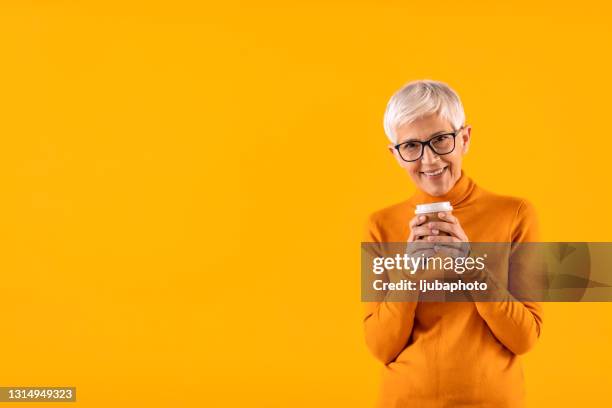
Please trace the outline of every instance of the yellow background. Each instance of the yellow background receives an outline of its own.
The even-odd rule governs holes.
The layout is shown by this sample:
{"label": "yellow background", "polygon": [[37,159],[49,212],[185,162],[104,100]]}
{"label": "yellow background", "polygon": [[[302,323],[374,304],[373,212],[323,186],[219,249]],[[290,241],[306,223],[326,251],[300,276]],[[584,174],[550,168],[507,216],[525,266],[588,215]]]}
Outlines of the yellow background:
{"label": "yellow background", "polygon": [[[474,140],[464,168],[479,184],[494,191],[529,198],[539,210],[544,239],[554,241],[611,241],[610,177],[611,9],[602,2],[512,2],[288,1],[284,2],[90,1],[3,1],[0,6],[0,78],[1,271],[0,386],[75,385],[79,402],[68,406],[371,407],[376,397],[380,367],[364,348],[359,297],[359,240],[368,213],[409,197],[414,188],[387,152],[381,117],[390,94],[410,79],[431,78],[448,82],[462,97]],[[544,334],[536,349],[524,358],[528,399],[532,407],[605,406],[612,386],[612,304],[553,304],[547,306]]]}

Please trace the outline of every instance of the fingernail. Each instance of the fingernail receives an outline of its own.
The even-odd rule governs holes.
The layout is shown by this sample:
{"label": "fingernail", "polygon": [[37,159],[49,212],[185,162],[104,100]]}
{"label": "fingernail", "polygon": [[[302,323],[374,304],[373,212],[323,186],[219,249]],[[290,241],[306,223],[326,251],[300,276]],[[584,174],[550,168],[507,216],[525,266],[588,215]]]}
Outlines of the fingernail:
{"label": "fingernail", "polygon": [[425,220],[425,216],[420,216],[419,219],[419,221],[424,221]]}
{"label": "fingernail", "polygon": [[445,213],[439,213],[439,217],[441,218],[445,218]]}
{"label": "fingernail", "polygon": [[432,233],[437,234],[438,234],[439,231],[437,229],[433,229],[432,232]]}
{"label": "fingernail", "polygon": [[428,237],[429,242],[430,241],[434,241],[434,238],[436,237]]}

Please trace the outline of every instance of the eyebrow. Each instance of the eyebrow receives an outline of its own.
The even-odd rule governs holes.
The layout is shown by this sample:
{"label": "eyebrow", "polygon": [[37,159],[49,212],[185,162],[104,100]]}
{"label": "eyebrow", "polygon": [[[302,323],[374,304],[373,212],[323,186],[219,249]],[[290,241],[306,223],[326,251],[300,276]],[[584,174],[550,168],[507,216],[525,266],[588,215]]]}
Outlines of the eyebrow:
{"label": "eyebrow", "polygon": [[[427,140],[441,134],[450,133],[452,133],[452,131],[444,130],[440,130],[442,131],[438,131],[430,135],[427,139]],[[412,138],[413,139],[408,139],[400,143],[400,144],[413,141],[420,141],[420,140]]]}

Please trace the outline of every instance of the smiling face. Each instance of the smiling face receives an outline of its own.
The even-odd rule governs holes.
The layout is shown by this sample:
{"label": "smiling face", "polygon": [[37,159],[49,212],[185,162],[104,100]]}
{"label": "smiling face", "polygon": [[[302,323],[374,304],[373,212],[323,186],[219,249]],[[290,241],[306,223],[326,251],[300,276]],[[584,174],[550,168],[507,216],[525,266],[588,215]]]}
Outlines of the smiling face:
{"label": "smiling face", "polygon": [[[451,153],[443,155],[436,154],[426,145],[421,159],[411,162],[404,161],[392,144],[389,148],[401,167],[405,169],[419,189],[432,196],[440,196],[449,192],[460,177],[463,156],[467,153],[470,140],[471,126],[465,126],[457,135],[455,139],[455,148]],[[396,128],[397,144],[411,140],[426,141],[439,134],[453,132],[453,128],[449,122],[438,115],[429,115],[420,118],[408,124]]]}

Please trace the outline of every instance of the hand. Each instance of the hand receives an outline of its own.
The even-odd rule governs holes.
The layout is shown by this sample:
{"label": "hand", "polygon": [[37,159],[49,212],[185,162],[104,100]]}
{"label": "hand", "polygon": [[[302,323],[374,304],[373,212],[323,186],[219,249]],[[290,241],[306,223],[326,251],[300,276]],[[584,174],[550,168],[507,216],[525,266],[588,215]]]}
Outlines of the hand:
{"label": "hand", "polygon": [[[417,215],[409,221],[410,233],[407,242],[406,253],[412,258],[422,258],[420,259],[436,258],[446,256],[441,253],[443,249],[440,244],[421,239],[421,237],[429,235],[431,232],[425,225],[427,219],[427,215]],[[418,270],[418,278],[433,280],[451,280],[456,277],[454,272],[441,269],[423,267]],[[411,279],[415,279],[414,274]]]}
{"label": "hand", "polygon": [[[460,224],[457,218],[449,212],[441,212],[437,214],[441,221],[434,221],[420,224],[413,229],[412,233],[417,236],[423,237],[423,241],[430,243],[434,243],[434,250],[438,253],[442,253],[446,256],[457,257],[466,257],[469,253],[469,239]],[[442,231],[450,235],[439,235]]]}
{"label": "hand", "polygon": [[423,215],[417,215],[409,221],[410,232],[407,243],[406,253],[411,257],[420,257],[423,253],[426,257],[435,255],[434,246],[433,244],[429,244],[420,240],[420,235],[417,233],[422,230],[422,226],[427,220],[427,216]]}

